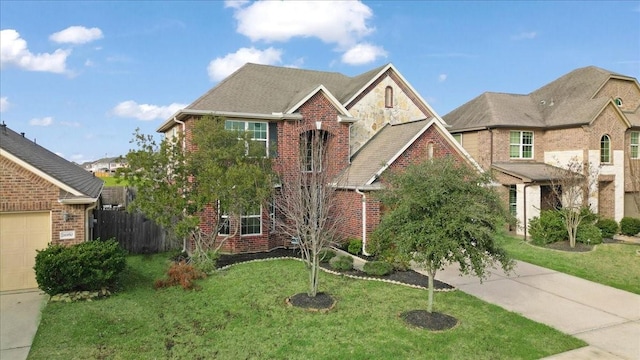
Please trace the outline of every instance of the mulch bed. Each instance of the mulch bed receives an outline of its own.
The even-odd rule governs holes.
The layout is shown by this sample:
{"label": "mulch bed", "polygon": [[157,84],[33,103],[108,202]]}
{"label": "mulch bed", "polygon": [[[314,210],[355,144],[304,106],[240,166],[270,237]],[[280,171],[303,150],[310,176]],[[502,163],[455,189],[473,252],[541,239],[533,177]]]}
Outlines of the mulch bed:
{"label": "mulch bed", "polygon": [[287,304],[297,307],[305,309],[311,311],[317,311],[322,312],[331,310],[335,306],[336,300],[327,293],[318,292],[315,297],[311,297],[306,293],[300,293],[286,299]]}
{"label": "mulch bed", "polygon": [[[255,260],[289,257],[301,258],[301,254],[299,250],[279,248],[268,252],[237,254],[224,254],[219,257],[217,261],[217,267],[220,268],[234,264]],[[417,287],[428,288],[428,276],[424,275],[412,270],[404,271],[397,271],[385,276],[373,276],[355,269],[347,271],[340,271],[339,273],[353,277],[362,278],[370,278],[396,282]],[[455,288],[450,285],[434,279],[434,290],[439,291],[453,290]],[[330,269],[328,263],[322,263],[321,267],[338,273],[338,271]]]}
{"label": "mulch bed", "polygon": [[434,312],[429,313],[425,310],[412,310],[400,314],[400,317],[407,323],[413,326],[433,331],[444,331],[453,328],[458,324],[458,320],[451,316],[445,314]]}
{"label": "mulch bed", "polygon": [[545,245],[546,248],[570,252],[588,252],[593,249],[593,245],[587,245],[582,243],[576,242],[575,246],[576,247],[572,248],[568,240],[564,241],[561,241]]}

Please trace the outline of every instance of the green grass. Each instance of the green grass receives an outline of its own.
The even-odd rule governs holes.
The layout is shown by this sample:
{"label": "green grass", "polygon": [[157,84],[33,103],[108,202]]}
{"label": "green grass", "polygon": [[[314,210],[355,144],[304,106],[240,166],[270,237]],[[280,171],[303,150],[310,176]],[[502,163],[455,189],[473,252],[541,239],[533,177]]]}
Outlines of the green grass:
{"label": "green grass", "polygon": [[115,177],[111,176],[112,177],[99,177],[105,182],[104,186],[127,186],[127,182],[125,180],[121,180],[119,183]]}
{"label": "green grass", "polygon": [[427,291],[398,285],[353,279],[322,273],[319,286],[337,299],[337,306],[329,313],[314,313],[286,306],[285,298],[306,290],[307,274],[303,263],[293,260],[279,260],[240,264],[199,282],[201,291],[185,291],[177,287],[154,291],[152,287],[154,280],[162,277],[168,266],[165,254],[150,256],[130,256],[121,291],[104,300],[73,303],[49,303],[43,311],[41,322],[30,353],[29,359],[127,359],[132,358],[245,359],[536,359],[583,346],[584,342],[458,291],[436,294],[434,310],[454,316],[460,321],[458,327],[444,332],[431,332],[407,326],[397,317],[402,311],[426,308]]}
{"label": "green grass", "polygon": [[640,257],[638,253],[640,246],[631,244],[600,244],[595,246],[595,250],[585,253],[560,251],[534,246],[518,238],[503,235],[500,240],[501,244],[513,258],[575,276],[637,294],[640,294]]}

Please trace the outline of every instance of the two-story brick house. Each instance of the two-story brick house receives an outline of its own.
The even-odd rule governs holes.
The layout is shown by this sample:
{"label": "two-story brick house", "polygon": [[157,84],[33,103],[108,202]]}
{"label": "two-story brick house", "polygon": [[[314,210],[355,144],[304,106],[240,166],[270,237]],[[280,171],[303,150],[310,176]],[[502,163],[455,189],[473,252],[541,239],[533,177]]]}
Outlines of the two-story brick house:
{"label": "two-story brick house", "polygon": [[486,92],[454,110],[442,118],[452,127],[448,129],[469,153],[487,170],[491,169],[503,186],[504,196],[512,212],[520,221],[519,233],[523,234],[529,219],[540,214],[540,210],[551,206],[547,200],[551,195],[551,177],[558,173],[556,167],[566,167],[572,158],[596,170],[598,178],[593,180],[595,195],[589,201],[592,210],[604,217],[619,220],[625,216],[640,216],[636,199],[639,190],[633,180],[640,176],[639,136],[640,132],[640,86],[635,78],[591,66],[577,69],[526,95]]}
{"label": "two-story brick house", "polygon": [[[445,129],[443,121],[403,77],[391,63],[354,77],[337,73],[251,64],[246,64],[191,104],[170,117],[157,130],[169,137],[181,132],[186,133],[186,150],[190,149],[191,132],[195,121],[206,115],[225,117],[227,129],[242,129],[252,133],[253,141],[263,144],[266,156],[273,157],[274,169],[279,172],[281,181],[286,183],[292,171],[302,171],[299,167],[291,167],[304,152],[300,148],[306,136],[321,134],[326,138],[330,162],[325,171],[342,175],[337,192],[334,216],[341,217],[340,238],[361,238],[366,245],[368,235],[380,221],[380,204],[370,196],[371,192],[381,188],[380,176],[386,169],[405,166],[409,163],[430,157],[451,155],[476,167],[477,165]],[[227,241],[223,249],[232,252],[249,252],[264,251],[288,245],[292,239],[277,233],[273,221],[275,208],[266,204],[252,213],[241,215],[241,233]],[[207,216],[220,216],[212,212],[204,215],[200,226],[207,227]]]}

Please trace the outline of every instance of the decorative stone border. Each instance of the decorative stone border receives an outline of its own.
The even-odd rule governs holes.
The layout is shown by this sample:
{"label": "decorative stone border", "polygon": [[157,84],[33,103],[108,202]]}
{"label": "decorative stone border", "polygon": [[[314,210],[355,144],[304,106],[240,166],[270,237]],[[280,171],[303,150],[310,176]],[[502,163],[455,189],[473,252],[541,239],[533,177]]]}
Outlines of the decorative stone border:
{"label": "decorative stone border", "polygon": [[[427,290],[429,288],[418,285],[408,284],[398,281],[379,278],[367,277],[353,275],[349,274],[345,274],[340,272],[329,269],[324,268],[320,266],[319,269],[327,273],[340,276],[361,280],[376,281],[399,285],[419,289]],[[236,265],[241,264],[285,259],[289,260],[295,260],[303,262],[304,260],[294,257],[273,257],[275,258],[258,259],[240,262],[224,266],[215,271],[221,271],[226,270]],[[435,292],[449,292],[457,290],[455,287],[448,289],[434,289]]]}

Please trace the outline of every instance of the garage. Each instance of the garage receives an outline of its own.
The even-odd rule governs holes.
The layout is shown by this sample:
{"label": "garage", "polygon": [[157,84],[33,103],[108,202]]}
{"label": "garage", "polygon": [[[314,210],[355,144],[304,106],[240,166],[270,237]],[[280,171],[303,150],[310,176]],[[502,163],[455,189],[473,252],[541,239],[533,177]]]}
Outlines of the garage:
{"label": "garage", "polygon": [[50,211],[42,212],[0,213],[0,291],[7,291],[37,288],[34,270],[36,251],[46,248],[51,239],[51,226]]}

